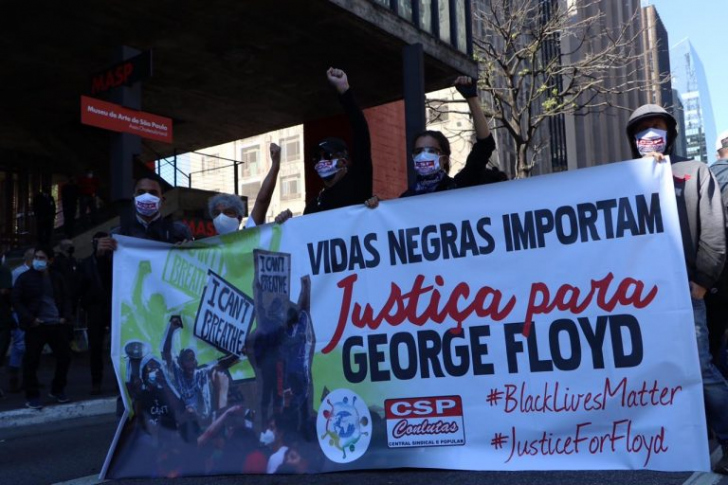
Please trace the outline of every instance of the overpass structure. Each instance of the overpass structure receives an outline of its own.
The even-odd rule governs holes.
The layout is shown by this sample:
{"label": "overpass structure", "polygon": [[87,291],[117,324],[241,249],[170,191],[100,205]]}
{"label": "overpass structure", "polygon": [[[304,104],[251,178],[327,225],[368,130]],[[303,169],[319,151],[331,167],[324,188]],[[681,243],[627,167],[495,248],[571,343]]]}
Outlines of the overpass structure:
{"label": "overpass structure", "polygon": [[[340,109],[323,75],[329,65],[344,68],[355,83],[357,97],[364,108],[404,99],[408,130],[424,125],[423,93],[447,86],[458,73],[475,75],[478,69],[472,58],[470,0],[209,0],[201,3],[188,0],[113,0],[103,1],[81,0],[73,2],[12,3],[5,9],[0,49],[5,65],[0,110],[0,234],[5,245],[18,243],[18,233],[33,237],[31,197],[40,187],[57,187],[64,177],[92,167],[105,183],[110,199],[114,184],[122,191],[134,159],[148,161],[338,114]],[[80,96],[92,96],[172,119],[174,130],[173,142],[115,139],[116,134],[80,123]],[[129,56],[129,52],[152,51],[153,75],[134,86],[116,88],[110,95],[92,92],[92,76]]]}

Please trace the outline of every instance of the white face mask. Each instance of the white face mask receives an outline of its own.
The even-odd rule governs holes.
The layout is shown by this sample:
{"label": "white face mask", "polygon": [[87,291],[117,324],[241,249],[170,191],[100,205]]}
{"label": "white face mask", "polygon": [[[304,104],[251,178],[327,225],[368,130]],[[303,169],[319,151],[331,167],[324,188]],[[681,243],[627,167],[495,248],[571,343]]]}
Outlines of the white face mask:
{"label": "white face mask", "polygon": [[275,435],[273,431],[269,429],[265,429],[267,430],[263,432],[260,435],[260,443],[264,445],[265,446],[271,445],[275,440]]}
{"label": "white face mask", "polygon": [[642,156],[655,152],[662,153],[664,154],[667,144],[667,132],[664,130],[654,128],[650,128],[636,134],[635,137],[637,149]]}
{"label": "white face mask", "polygon": [[213,223],[216,230],[218,234],[222,235],[231,233],[237,231],[240,223],[238,219],[233,217],[230,217],[222,213],[221,212],[218,216],[213,219]]}
{"label": "white face mask", "polygon": [[334,176],[340,169],[338,166],[339,159],[334,159],[330,160],[320,160],[314,167],[320,177],[325,180],[330,178]]}
{"label": "white face mask", "polygon": [[33,268],[37,271],[44,271],[47,267],[47,261],[45,260],[40,260],[34,259],[32,263]]}
{"label": "white face mask", "polygon": [[135,197],[135,204],[136,210],[139,214],[143,216],[148,217],[152,216],[159,212],[161,204],[161,199],[155,196],[148,193],[145,193]]}
{"label": "white face mask", "polygon": [[423,177],[432,175],[441,170],[439,162],[440,155],[423,151],[413,157],[414,167],[417,174]]}

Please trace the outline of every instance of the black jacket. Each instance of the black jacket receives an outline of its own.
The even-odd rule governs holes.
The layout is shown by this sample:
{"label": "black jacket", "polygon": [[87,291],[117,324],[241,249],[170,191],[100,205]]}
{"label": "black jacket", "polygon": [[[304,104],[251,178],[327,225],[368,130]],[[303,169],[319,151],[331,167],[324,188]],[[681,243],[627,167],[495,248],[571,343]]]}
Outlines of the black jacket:
{"label": "black jacket", "polygon": [[111,257],[107,257],[97,258],[94,254],[82,260],[79,268],[80,276],[80,294],[82,307],[87,311],[91,311],[94,309],[108,310],[110,312],[112,296],[111,290],[112,284],[112,262]]}
{"label": "black jacket", "polygon": [[111,231],[114,234],[118,234],[143,239],[172,243],[181,242],[194,239],[188,226],[183,223],[175,221],[165,217],[161,217],[149,223],[146,227],[135,217],[127,226],[121,226]]}
{"label": "black jacket", "polygon": [[[487,164],[492,154],[496,147],[492,134],[488,137],[481,140],[477,140],[467,158],[466,163],[462,170],[454,177],[447,175],[443,178],[433,192],[438,192],[446,190],[482,185],[507,180],[507,175],[496,168],[491,169],[487,168]],[[415,189],[415,187],[410,187],[399,197],[407,197],[416,195],[420,195]]]}
{"label": "black jacket", "polygon": [[[18,316],[20,327],[24,329],[32,327],[40,309],[41,298],[43,294],[43,273],[30,268],[18,277],[12,291],[12,300],[13,306]],[[66,323],[71,323],[72,315],[72,304],[70,296],[62,276],[53,270],[49,270],[53,291],[53,295],[60,318],[65,318]]]}
{"label": "black jacket", "polygon": [[351,154],[352,161],[347,167],[347,172],[340,180],[330,187],[322,189],[317,198],[308,202],[304,210],[304,215],[363,203],[372,196],[373,184],[373,173],[370,135],[367,122],[362,111],[357,104],[350,88],[338,98],[339,99],[349,119],[353,134],[353,148]]}

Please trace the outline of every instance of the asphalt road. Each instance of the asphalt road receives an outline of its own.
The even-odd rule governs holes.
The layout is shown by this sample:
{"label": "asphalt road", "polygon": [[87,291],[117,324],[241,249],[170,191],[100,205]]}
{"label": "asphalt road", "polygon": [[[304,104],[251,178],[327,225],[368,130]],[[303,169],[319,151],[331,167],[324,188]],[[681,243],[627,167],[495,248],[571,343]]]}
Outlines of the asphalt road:
{"label": "asphalt road", "polygon": [[[88,485],[99,482],[96,478],[101,468],[116,427],[117,418],[112,414],[87,417],[14,428],[0,429],[0,485],[38,485],[63,483],[67,485]],[[554,485],[687,485],[728,484],[728,478],[713,474],[661,473],[641,471],[560,472],[465,472],[441,470],[386,470],[364,472],[298,476],[253,476],[195,477],[170,480],[164,479],[114,480],[106,483],[119,484],[229,485],[244,483],[248,485],[324,485],[345,483],[349,485],[402,484],[431,485],[458,484],[518,485],[523,484]]]}

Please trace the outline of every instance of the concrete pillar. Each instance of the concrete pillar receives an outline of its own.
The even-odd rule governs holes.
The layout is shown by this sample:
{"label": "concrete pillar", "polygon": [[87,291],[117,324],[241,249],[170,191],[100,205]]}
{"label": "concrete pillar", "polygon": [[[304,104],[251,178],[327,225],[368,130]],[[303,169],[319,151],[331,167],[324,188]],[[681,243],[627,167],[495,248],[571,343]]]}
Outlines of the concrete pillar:
{"label": "concrete pillar", "polygon": [[425,107],[424,66],[423,47],[420,43],[405,46],[403,50],[403,71],[405,114],[406,138],[407,151],[405,158],[407,164],[408,186],[414,185],[416,178],[414,168],[410,160],[415,136],[426,129]]}

